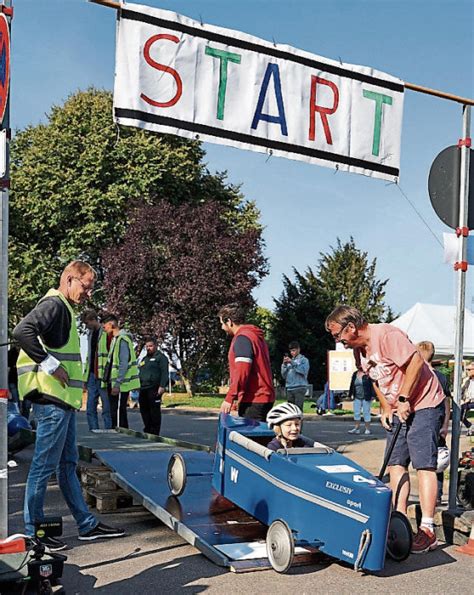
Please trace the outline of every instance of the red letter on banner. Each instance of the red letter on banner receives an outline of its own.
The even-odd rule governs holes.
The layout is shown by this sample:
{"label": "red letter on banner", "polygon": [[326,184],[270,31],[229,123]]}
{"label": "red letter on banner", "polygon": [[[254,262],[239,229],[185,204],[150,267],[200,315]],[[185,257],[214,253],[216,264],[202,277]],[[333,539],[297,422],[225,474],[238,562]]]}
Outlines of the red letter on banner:
{"label": "red letter on banner", "polygon": [[143,49],[144,57],[147,63],[152,67],[172,75],[176,82],[177,88],[175,96],[167,102],[158,102],[150,98],[143,93],[141,93],[140,97],[149,104],[158,107],[170,107],[176,104],[179,100],[182,94],[182,81],[177,71],[170,67],[156,62],[151,58],[150,53],[151,46],[157,41],[161,39],[165,39],[179,44],[179,38],[173,35],[165,34],[157,34],[148,39]]}
{"label": "red letter on banner", "polygon": [[[310,117],[309,140],[315,140],[315,112],[318,112],[320,115],[327,143],[332,145],[332,138],[327,116],[332,114],[337,110],[339,101],[339,92],[337,86],[332,82],[316,76],[311,76],[311,86],[310,109]],[[333,92],[334,96],[334,100],[332,108],[320,106],[316,105],[317,83],[329,86]]]}

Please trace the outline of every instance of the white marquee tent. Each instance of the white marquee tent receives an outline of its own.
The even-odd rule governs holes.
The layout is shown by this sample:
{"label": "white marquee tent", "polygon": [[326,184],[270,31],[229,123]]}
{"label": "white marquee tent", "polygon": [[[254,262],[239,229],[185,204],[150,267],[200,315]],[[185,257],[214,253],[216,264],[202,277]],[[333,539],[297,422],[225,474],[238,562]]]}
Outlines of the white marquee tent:
{"label": "white marquee tent", "polygon": [[[455,306],[416,303],[412,308],[391,323],[407,333],[412,342],[416,343],[425,339],[434,343],[436,356],[454,356],[456,310]],[[463,357],[474,357],[474,314],[466,309],[465,311],[464,344]]]}

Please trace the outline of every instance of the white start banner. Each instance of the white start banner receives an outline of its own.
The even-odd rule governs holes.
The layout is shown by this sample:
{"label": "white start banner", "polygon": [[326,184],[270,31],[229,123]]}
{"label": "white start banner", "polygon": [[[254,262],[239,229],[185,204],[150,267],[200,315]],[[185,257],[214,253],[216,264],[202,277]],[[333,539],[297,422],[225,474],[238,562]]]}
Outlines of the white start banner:
{"label": "white start banner", "polygon": [[173,12],[127,3],[119,12],[116,52],[116,70],[114,94],[114,118],[119,124],[257,151],[398,182],[404,93],[404,83],[399,79],[371,68],[337,62],[287,46],[274,44],[240,32],[203,24]]}

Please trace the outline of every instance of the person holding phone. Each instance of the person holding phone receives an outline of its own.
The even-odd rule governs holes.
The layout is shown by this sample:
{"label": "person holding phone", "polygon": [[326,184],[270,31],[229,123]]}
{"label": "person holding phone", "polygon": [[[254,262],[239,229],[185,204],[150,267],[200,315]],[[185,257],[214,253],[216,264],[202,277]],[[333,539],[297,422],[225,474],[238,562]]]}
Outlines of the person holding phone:
{"label": "person holding phone", "polygon": [[307,379],[310,366],[307,358],[301,354],[300,344],[296,341],[292,341],[289,345],[289,353],[285,353],[281,368],[281,374],[286,384],[286,390],[288,402],[295,404],[303,411],[304,401],[306,393],[308,389],[308,381]]}

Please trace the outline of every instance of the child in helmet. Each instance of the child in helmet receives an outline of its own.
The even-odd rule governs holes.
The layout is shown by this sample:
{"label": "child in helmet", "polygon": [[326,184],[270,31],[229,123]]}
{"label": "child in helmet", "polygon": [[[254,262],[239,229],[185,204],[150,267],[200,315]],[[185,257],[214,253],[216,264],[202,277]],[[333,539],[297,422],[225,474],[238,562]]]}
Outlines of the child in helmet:
{"label": "child in helmet", "polygon": [[286,449],[300,447],[314,447],[314,441],[300,435],[303,414],[300,408],[296,405],[292,403],[283,403],[272,408],[265,418],[270,429],[274,429],[276,436],[267,446],[270,450],[276,451],[280,449]]}

